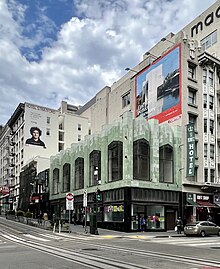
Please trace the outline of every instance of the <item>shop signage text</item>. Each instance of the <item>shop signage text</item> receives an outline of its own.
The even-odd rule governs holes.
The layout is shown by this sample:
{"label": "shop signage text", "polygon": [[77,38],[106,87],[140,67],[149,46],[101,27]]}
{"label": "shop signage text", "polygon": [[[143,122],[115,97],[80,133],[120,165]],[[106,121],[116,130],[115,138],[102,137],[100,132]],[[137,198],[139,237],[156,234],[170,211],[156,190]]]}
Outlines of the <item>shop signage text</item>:
{"label": "shop signage text", "polygon": [[186,126],[187,130],[187,167],[186,176],[189,177],[193,177],[195,174],[195,139],[194,124],[192,123],[190,123]]}
{"label": "shop signage text", "polygon": [[195,25],[191,28],[191,37],[193,37],[195,31],[195,34],[198,34],[199,30],[201,31],[203,30],[203,26],[208,26],[214,22],[214,18],[217,17],[215,18],[220,18],[220,7],[218,7],[215,12],[210,12],[212,13],[208,14],[204,20],[204,22],[200,21]]}

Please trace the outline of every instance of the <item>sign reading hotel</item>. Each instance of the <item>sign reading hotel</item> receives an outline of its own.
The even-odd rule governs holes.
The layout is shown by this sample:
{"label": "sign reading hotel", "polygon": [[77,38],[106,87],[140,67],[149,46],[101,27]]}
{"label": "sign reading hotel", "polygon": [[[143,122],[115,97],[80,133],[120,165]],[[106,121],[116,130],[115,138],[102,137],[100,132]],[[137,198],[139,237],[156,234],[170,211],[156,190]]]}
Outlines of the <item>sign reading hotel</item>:
{"label": "sign reading hotel", "polygon": [[181,106],[180,79],[180,46],[177,46],[162,57],[157,60],[152,64],[136,76],[136,116],[142,115],[146,119],[155,118],[159,120],[159,123],[172,119],[179,118],[181,114]]}
{"label": "sign reading hotel", "polygon": [[195,137],[194,124],[192,123],[190,123],[186,125],[187,131],[187,165],[186,176],[189,177],[193,177],[195,174]]}

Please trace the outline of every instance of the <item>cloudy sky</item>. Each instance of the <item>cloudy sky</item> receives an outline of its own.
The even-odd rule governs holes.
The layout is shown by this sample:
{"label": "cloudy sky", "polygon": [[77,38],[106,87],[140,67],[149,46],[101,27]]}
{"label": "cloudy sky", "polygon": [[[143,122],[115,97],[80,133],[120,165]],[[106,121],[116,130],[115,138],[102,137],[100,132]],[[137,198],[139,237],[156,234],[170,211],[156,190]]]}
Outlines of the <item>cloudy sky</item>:
{"label": "cloudy sky", "polygon": [[70,103],[77,105],[84,104],[106,85],[111,86],[113,82],[125,74],[124,67],[133,67],[142,59],[142,55],[163,37],[171,32],[176,33],[216,1],[214,0],[97,0],[0,0],[0,124],[5,124],[20,102],[29,102],[57,109],[60,104],[61,100],[66,100]]}

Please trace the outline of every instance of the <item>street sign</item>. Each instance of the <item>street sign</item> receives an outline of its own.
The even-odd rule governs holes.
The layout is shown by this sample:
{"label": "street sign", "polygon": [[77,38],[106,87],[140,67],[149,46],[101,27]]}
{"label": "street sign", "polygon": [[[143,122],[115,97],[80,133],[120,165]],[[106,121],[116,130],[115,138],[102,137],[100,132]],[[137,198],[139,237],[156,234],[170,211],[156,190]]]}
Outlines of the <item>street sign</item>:
{"label": "street sign", "polygon": [[83,207],[87,207],[87,192],[85,189],[83,197]]}
{"label": "street sign", "polygon": [[73,204],[74,198],[74,197],[73,193],[66,193],[66,210],[73,210],[74,208]]}

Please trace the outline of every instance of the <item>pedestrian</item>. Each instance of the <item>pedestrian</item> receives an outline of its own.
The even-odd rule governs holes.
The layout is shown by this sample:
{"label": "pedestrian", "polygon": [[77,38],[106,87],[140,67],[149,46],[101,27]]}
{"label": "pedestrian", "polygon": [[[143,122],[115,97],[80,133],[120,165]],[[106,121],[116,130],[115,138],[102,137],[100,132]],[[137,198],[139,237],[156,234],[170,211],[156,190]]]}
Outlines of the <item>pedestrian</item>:
{"label": "pedestrian", "polygon": [[85,226],[85,215],[84,213],[82,220],[82,225],[84,229]]}
{"label": "pedestrian", "polygon": [[182,223],[183,225],[181,218],[182,217],[179,217],[176,222],[177,230],[177,234],[181,234],[182,228]]}
{"label": "pedestrian", "polygon": [[144,216],[142,216],[140,220],[141,233],[142,232],[144,232],[146,227],[146,220]]}

